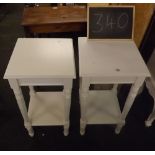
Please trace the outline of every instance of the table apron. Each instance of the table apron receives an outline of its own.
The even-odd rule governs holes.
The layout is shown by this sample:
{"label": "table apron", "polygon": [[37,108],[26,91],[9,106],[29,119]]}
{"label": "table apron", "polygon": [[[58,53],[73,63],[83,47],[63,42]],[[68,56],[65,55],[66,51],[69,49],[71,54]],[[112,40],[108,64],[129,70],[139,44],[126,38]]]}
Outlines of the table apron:
{"label": "table apron", "polygon": [[118,83],[122,84],[126,83],[126,84],[130,83],[134,83],[136,81],[137,77],[104,77],[100,78],[96,77],[92,77],[90,78],[89,79],[91,84],[111,84],[109,83],[116,84],[114,83],[120,84]]}
{"label": "table apron", "polygon": [[55,85],[70,85],[72,83],[72,79],[70,78],[49,78],[51,79],[47,78],[39,78],[35,79],[37,78],[34,78],[30,79],[18,79],[18,82],[20,86],[47,86],[45,85],[49,86],[52,85],[50,86]]}

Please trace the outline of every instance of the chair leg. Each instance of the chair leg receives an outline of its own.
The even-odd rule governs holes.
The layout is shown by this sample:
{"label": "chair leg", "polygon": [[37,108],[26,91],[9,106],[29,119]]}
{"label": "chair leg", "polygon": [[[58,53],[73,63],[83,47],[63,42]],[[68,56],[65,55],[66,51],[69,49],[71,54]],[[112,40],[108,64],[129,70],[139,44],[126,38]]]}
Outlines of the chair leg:
{"label": "chair leg", "polygon": [[148,80],[147,78],[146,82],[146,86],[148,90],[148,91],[153,98],[154,102],[153,110],[152,111],[148,118],[145,122],[145,126],[148,127],[152,126],[153,121],[155,120],[155,89],[152,84],[149,78]]}

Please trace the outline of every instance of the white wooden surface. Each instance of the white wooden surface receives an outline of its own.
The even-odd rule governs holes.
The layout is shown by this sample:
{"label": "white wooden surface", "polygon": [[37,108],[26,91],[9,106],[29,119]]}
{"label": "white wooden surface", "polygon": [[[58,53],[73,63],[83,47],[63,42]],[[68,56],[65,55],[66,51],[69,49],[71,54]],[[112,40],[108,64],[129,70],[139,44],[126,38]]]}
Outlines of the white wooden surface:
{"label": "white wooden surface", "polygon": [[66,78],[75,78],[75,72],[74,55],[72,39],[64,39],[46,38],[48,39],[42,38],[18,38],[17,42],[10,60],[5,74],[4,77],[5,79],[12,78]]}
{"label": "white wooden surface", "polygon": [[152,96],[154,103],[152,111],[148,118],[145,122],[145,125],[148,127],[152,126],[152,124],[155,119],[155,87],[153,83],[152,82],[151,78],[147,78],[146,81],[146,86],[150,95]]}
{"label": "white wooden surface", "polygon": [[126,76],[130,77],[137,76],[150,76],[150,74],[138,50],[134,42],[135,41],[92,41],[88,41],[86,37],[81,37],[78,39],[79,45],[79,58],[80,72],[80,76],[85,77],[94,77],[113,76],[111,77],[118,76]]}
{"label": "white wooden surface", "polygon": [[[38,38],[21,38],[18,39],[5,73],[4,78],[9,80],[9,83],[14,92],[17,102],[19,108],[24,120],[24,125],[28,132],[31,137],[33,137],[34,133],[32,125],[64,125],[64,134],[66,137],[69,133],[70,120],[69,118],[70,112],[71,96],[72,82],[76,75],[75,74],[74,52],[73,48],[72,39],[60,39],[52,38],[54,39]],[[54,92],[50,93],[48,92],[40,93],[36,93],[32,86],[41,86],[44,85],[48,86],[55,85],[60,85],[64,86],[63,92]],[[30,90],[30,100],[29,111],[27,111],[24,99],[20,86],[29,86]]]}
{"label": "white wooden surface", "polygon": [[30,98],[30,102],[29,106],[28,115],[33,126],[41,126],[58,125],[64,125],[65,120],[64,113],[65,96],[63,92],[38,92]]}
{"label": "white wooden surface", "polygon": [[[125,124],[125,120],[127,115],[131,108],[139,89],[143,83],[146,77],[150,77],[150,74],[134,42],[134,41],[103,41],[90,41],[85,37],[81,37],[78,39],[79,47],[79,59],[80,81],[80,103],[81,111],[80,128],[80,132],[82,136],[85,132],[86,124],[111,124],[116,123],[117,125],[115,131],[118,135],[122,128]],[[90,84],[119,84],[119,83],[123,84],[131,83],[132,85],[129,93],[127,98],[122,112],[120,112],[118,105],[118,101],[116,98],[117,91],[116,86],[118,85],[114,85],[113,91],[116,94],[109,94],[105,91],[101,93],[100,91],[95,91],[94,95],[89,89]],[[100,105],[98,109],[98,104]]]}
{"label": "white wooden surface", "polygon": [[116,95],[111,91],[106,90],[104,91],[89,91],[87,98],[86,109],[86,114],[87,124],[116,124],[120,122],[121,118],[121,112],[119,107],[119,103]]}

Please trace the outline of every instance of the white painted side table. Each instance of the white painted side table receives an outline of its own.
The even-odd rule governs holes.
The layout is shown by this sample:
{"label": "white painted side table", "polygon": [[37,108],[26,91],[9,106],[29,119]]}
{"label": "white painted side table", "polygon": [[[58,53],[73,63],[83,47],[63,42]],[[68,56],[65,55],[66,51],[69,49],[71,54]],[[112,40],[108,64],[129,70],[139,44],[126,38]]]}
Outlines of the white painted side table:
{"label": "white painted side table", "polygon": [[[10,85],[13,90],[20,110],[24,120],[24,124],[30,136],[34,136],[34,132],[32,126],[39,126],[60,125],[64,125],[64,135],[68,135],[69,125],[69,117],[71,100],[71,96],[72,82],[75,77],[75,73],[74,54],[73,48],[72,39],[46,39],[40,38],[36,39],[32,38],[18,38],[17,42],[10,60],[5,73],[4,78],[8,80]],[[64,86],[63,92],[35,92],[33,86],[46,86],[56,85],[60,85]],[[24,99],[21,89],[21,86],[29,86],[30,90],[30,101],[28,111],[27,110]]]}
{"label": "white painted side table", "polygon": [[146,86],[148,90],[148,91],[153,98],[154,102],[154,105],[151,113],[145,123],[146,126],[148,127],[152,126],[152,124],[155,119],[155,48],[152,54],[150,59],[149,60],[147,65],[151,73],[151,77],[146,79]]}
{"label": "white painted side table", "polygon": [[[88,40],[84,37],[78,38],[79,50],[79,57],[80,79],[80,101],[81,109],[80,132],[82,136],[85,132],[86,124],[118,124],[114,132],[119,133],[122,128],[125,124],[125,120],[128,113],[131,107],[139,89],[143,83],[146,77],[151,76],[134,42],[132,41],[94,41]],[[122,113],[120,110],[119,103],[117,97],[117,84],[132,84],[132,86],[129,93],[124,107]],[[114,84],[113,90],[101,90],[103,91],[91,90],[89,91],[90,84]]]}

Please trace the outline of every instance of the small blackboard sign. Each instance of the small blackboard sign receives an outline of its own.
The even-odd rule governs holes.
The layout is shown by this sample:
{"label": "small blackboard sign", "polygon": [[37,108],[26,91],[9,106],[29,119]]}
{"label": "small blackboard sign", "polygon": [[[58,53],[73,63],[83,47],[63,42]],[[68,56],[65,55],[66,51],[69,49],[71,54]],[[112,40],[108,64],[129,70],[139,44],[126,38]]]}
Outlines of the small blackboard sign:
{"label": "small blackboard sign", "polygon": [[134,7],[132,6],[106,6],[94,7],[90,6],[92,7],[88,7],[88,16],[87,35],[88,39],[133,39],[133,35],[134,19]]}

